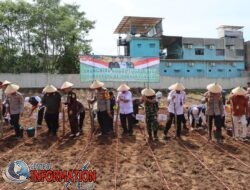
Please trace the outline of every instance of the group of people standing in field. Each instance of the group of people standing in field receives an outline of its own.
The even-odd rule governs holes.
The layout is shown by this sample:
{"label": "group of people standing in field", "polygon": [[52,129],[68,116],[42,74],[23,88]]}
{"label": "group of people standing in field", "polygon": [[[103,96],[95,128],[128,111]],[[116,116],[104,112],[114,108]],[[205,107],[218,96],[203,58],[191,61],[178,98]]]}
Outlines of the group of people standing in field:
{"label": "group of people standing in field", "polygon": [[[43,118],[45,119],[48,129],[48,135],[56,136],[59,125],[59,114],[66,106],[71,132],[70,137],[76,137],[83,134],[83,123],[85,116],[85,109],[82,103],[77,99],[77,95],[73,90],[73,84],[67,81],[62,84],[60,90],[66,97],[63,99],[57,88],[52,85],[48,85],[44,88],[42,97],[38,96],[33,96],[24,98],[19,91],[19,86],[8,81],[4,81],[1,85],[1,91],[0,91],[2,115],[5,119],[10,115],[10,123],[15,130],[16,137],[20,137],[20,127],[19,120],[24,110],[24,102],[29,102],[32,106],[29,116],[37,109],[37,127],[41,127]],[[119,113],[121,128],[122,126],[122,135],[133,136],[133,128],[136,122],[135,115],[138,114],[138,106],[144,104],[146,120],[145,119],[149,140],[158,140],[158,133],[159,125],[158,121],[159,101],[162,96],[161,92],[156,92],[150,88],[146,88],[141,91],[141,98],[134,100],[129,86],[125,84],[121,84],[117,89],[117,96],[114,96],[114,92],[107,89],[101,81],[96,80],[89,86],[93,93],[91,98],[86,99],[89,105],[96,105],[95,109],[102,136],[107,136],[114,133],[114,118],[115,112]],[[235,139],[247,140],[247,128],[250,119],[248,115],[249,105],[250,88],[245,89],[241,87],[234,88],[229,95],[226,102],[223,93],[223,89],[218,83],[212,83],[207,86],[207,91],[203,95],[202,103],[199,105],[193,105],[189,107],[187,116],[190,122],[191,129],[202,126],[207,128],[210,141],[212,138],[212,127],[214,122],[215,127],[214,136],[218,143],[222,143],[222,127],[225,126],[225,113],[228,112],[232,117],[233,135]],[[174,123],[176,127],[176,139],[181,138],[183,128],[187,130],[185,114],[185,106],[186,98],[185,87],[180,83],[175,83],[169,87],[169,92],[167,98],[167,106],[168,116],[164,130],[164,139],[168,139],[169,130]]]}

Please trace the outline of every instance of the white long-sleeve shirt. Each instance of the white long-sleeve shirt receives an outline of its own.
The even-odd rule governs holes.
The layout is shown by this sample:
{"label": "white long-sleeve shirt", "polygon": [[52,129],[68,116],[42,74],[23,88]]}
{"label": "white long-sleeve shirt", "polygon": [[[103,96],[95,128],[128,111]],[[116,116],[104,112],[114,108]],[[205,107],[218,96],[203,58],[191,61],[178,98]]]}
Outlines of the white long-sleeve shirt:
{"label": "white long-sleeve shirt", "polygon": [[126,93],[119,92],[117,96],[117,102],[120,98],[124,100],[128,100],[128,102],[126,102],[120,101],[119,104],[119,108],[120,114],[128,114],[133,112],[133,106],[132,97],[132,93],[129,91],[124,92]]}
{"label": "white long-sleeve shirt", "polygon": [[[183,114],[184,113],[184,109],[183,106],[185,102],[186,98],[186,93],[183,91],[182,90],[179,94],[174,90],[172,90],[168,95],[167,100],[169,104],[168,109],[168,111],[174,114],[175,114],[175,110],[176,110],[176,114],[179,115]],[[173,96],[175,96],[175,99],[172,99]]]}

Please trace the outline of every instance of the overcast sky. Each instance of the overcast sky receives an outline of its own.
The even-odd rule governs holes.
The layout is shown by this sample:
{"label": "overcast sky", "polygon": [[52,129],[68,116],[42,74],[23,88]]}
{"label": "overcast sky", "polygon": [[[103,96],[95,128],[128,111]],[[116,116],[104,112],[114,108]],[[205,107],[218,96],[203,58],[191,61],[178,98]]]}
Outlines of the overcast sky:
{"label": "overcast sky", "polygon": [[217,32],[216,28],[221,25],[231,25],[244,26],[243,32],[245,41],[250,40],[250,0],[61,0],[64,2],[72,4],[73,3],[81,6],[80,10],[85,12],[87,19],[96,21],[95,29],[91,30],[89,36],[92,41],[91,45],[93,49],[93,54],[108,55],[117,55],[117,47],[116,43],[118,35],[113,33],[116,28],[124,16],[135,16],[156,17],[160,17],[164,18],[163,23],[163,35],[171,35],[189,37],[194,37],[217,38]]}

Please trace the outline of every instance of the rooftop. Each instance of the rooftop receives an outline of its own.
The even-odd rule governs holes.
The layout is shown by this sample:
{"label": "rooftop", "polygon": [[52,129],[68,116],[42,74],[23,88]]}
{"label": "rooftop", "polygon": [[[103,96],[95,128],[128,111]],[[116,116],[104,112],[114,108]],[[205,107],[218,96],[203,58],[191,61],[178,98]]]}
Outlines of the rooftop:
{"label": "rooftop", "polygon": [[136,33],[141,34],[145,34],[150,31],[151,27],[152,28],[160,22],[162,21],[162,18],[152,17],[144,17],[128,16],[124,16],[123,18],[117,27],[114,32],[114,34],[126,34],[130,32],[131,31],[131,27],[135,27],[136,29]]}

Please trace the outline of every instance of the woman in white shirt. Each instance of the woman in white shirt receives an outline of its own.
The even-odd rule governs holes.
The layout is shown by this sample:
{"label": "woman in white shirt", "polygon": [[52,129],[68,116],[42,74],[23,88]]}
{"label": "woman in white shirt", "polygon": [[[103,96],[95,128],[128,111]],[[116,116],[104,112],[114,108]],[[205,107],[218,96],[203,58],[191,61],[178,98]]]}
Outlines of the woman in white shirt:
{"label": "woman in white shirt", "polygon": [[128,90],[131,88],[126,85],[126,84],[121,84],[117,90],[118,91],[117,100],[117,101],[119,105],[120,118],[122,127],[123,129],[123,135],[127,134],[128,133],[131,137],[133,133],[133,108],[132,97],[132,93]]}

